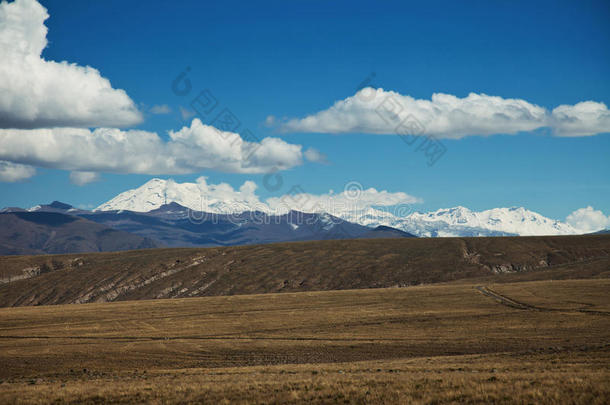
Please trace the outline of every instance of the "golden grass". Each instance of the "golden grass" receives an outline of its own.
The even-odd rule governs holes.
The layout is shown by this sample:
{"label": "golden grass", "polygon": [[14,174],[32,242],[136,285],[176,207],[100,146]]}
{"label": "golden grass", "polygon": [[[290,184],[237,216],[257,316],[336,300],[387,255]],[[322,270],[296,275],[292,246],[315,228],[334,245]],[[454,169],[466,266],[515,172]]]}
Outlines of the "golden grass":
{"label": "golden grass", "polygon": [[606,404],[610,396],[610,387],[608,383],[608,350],[583,351],[530,354],[497,354],[456,356],[327,364],[285,365],[206,369],[142,370],[104,374],[75,372],[73,376],[54,377],[47,379],[18,381],[1,385],[0,399],[8,403],[203,403],[275,404],[320,403],[360,404],[371,403],[389,404],[404,403],[424,404],[447,403],[465,403]]}
{"label": "golden grass", "polygon": [[[476,285],[444,285],[401,288],[274,294],[15,308],[0,308],[0,403],[204,402],[209,403],[394,403],[607,403],[610,398],[610,319],[608,315],[610,279],[531,282],[488,286],[497,293],[546,310],[520,309],[506,306],[474,289]],[[597,309],[597,313],[578,312],[583,307]]]}
{"label": "golden grass", "polygon": [[[537,282],[527,282],[511,284],[492,284],[491,287],[495,291],[512,298],[543,309],[582,310],[610,312],[610,299],[606,296],[610,294],[609,284],[603,280],[592,282],[588,280],[553,280],[555,281]],[[584,288],[577,288],[581,283]]]}

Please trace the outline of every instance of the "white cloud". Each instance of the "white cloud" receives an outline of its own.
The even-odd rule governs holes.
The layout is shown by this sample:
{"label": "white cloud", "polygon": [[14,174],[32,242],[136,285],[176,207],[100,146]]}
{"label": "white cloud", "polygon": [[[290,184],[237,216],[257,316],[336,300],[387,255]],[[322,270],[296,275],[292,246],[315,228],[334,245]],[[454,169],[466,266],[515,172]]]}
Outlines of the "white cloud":
{"label": "white cloud", "polygon": [[385,190],[379,191],[374,188],[364,189],[358,182],[350,182],[345,185],[343,192],[335,194],[332,190],[325,194],[312,194],[308,193],[299,186],[295,186],[290,189],[287,194],[280,197],[272,197],[266,200],[266,203],[272,212],[277,213],[287,212],[291,210],[296,210],[309,213],[314,212],[326,212],[336,216],[341,216],[348,212],[363,212],[371,207],[388,207],[400,205],[408,205],[422,202],[421,199],[407,194],[403,192],[389,192]]}
{"label": "white cloud", "polygon": [[35,0],[17,0],[10,3],[4,1],[0,3],[0,92],[0,128],[38,128],[58,126],[86,127],[103,126],[129,126],[141,122],[142,117],[134,103],[122,89],[113,89],[109,80],[101,76],[98,70],[88,66],[84,67],[66,62],[47,61],[40,56],[47,43],[47,29],[43,22],[49,17],[46,9]]}
{"label": "white cloud", "polygon": [[264,173],[273,170],[285,170],[303,163],[302,146],[288,143],[278,138],[265,138],[258,142],[250,142],[242,139],[238,133],[224,132],[204,124],[198,119],[194,119],[191,124],[175,132],[169,131],[169,141],[165,142],[156,133],[139,130],[125,131],[113,128],[99,128],[94,130],[74,128],[61,128],[26,130],[16,130],[0,129],[0,160],[42,167],[74,171],[153,174],[180,174],[197,172],[207,169],[237,173]]}
{"label": "white cloud", "polygon": [[184,121],[187,121],[194,116],[195,116],[195,112],[191,110],[185,108],[181,106],[180,105],[179,109],[181,116]]}
{"label": "white cloud", "polygon": [[552,110],[553,126],[557,135],[562,136],[588,136],[606,132],[610,132],[610,111],[605,104],[591,101],[587,101],[578,103],[574,105],[561,105]]}
{"label": "white cloud", "polygon": [[150,112],[153,114],[159,115],[164,114],[168,114],[172,112],[171,108],[166,104],[162,104],[164,105],[155,105],[150,108]]}
{"label": "white cloud", "polygon": [[593,209],[593,207],[589,206],[587,207],[578,209],[566,217],[566,222],[577,230],[583,233],[588,233],[610,228],[610,216],[606,217],[602,211]]}
{"label": "white cloud", "polygon": [[336,102],[330,108],[300,119],[291,119],[279,125],[282,130],[288,132],[345,133],[399,134],[432,135],[440,137],[457,139],[470,135],[513,134],[545,127],[551,127],[557,136],[579,136],[610,132],[610,113],[605,104],[588,101],[571,106],[563,105],[556,108],[551,112],[544,108],[521,99],[505,99],[501,97],[470,93],[467,97],[461,98],[449,94],[437,93],[433,94],[431,100],[420,99],[381,89],[364,88],[351,97]]}
{"label": "white cloud", "polygon": [[90,183],[97,181],[100,179],[99,173],[83,171],[74,171],[70,173],[70,181],[74,184],[79,186],[83,186]]}
{"label": "white cloud", "polygon": [[266,117],[265,122],[265,126],[270,127],[274,125],[276,121],[276,118],[272,115],[270,115]]}
{"label": "white cloud", "polygon": [[24,180],[30,178],[36,174],[36,169],[32,166],[20,164],[16,164],[11,162],[4,161],[0,161],[0,182],[16,182]]}
{"label": "white cloud", "polygon": [[326,155],[313,148],[308,148],[304,153],[305,158],[309,161],[317,163],[328,164],[328,160]]}

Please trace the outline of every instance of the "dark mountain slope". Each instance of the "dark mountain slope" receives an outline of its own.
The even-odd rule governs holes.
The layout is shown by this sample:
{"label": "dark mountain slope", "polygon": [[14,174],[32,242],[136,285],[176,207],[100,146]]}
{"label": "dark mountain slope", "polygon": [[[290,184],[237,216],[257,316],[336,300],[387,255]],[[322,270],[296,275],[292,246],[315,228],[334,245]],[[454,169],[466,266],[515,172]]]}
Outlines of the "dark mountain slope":
{"label": "dark mountain slope", "polygon": [[362,238],[371,238],[369,239],[378,238],[390,238],[411,237],[416,237],[416,236],[398,229],[386,226],[380,225],[366,233]]}
{"label": "dark mountain slope", "polygon": [[[0,236],[0,254],[67,253],[73,252],[121,250],[157,246],[182,247],[202,247],[229,246],[298,241],[340,239],[414,237],[410,234],[388,227],[380,227],[373,230],[367,227],[345,221],[327,214],[308,214],[296,211],[292,211],[284,215],[271,216],[261,212],[249,212],[227,215],[193,211],[176,203],[170,203],[150,212],[116,211],[90,211],[77,209],[68,204],[56,201],[50,204],[40,205],[28,210],[8,208],[2,212],[11,214],[31,224],[19,230],[16,223],[12,223]],[[125,241],[125,235],[116,238],[110,235],[101,241],[91,239],[100,231],[99,225],[142,237],[146,242],[134,240]],[[76,218],[84,218],[87,222],[79,222],[76,227],[80,233],[71,236],[64,232],[64,237],[58,239],[54,226],[65,226]],[[36,233],[31,225],[35,223],[52,227],[45,230],[40,227]],[[86,225],[99,224],[86,232]]]}
{"label": "dark mountain slope", "polygon": [[[413,237],[413,235],[387,227],[375,230],[364,226],[348,222],[327,214],[311,214],[293,211],[283,215],[274,216],[255,211],[236,214],[216,214],[194,211],[175,203],[170,203],[152,211],[144,213],[129,211],[80,211],[76,214],[87,219],[110,227],[153,239],[171,247],[203,247],[244,245],[281,242],[338,239]],[[48,206],[42,206],[40,210],[46,210]]]}
{"label": "dark mountain slope", "polygon": [[56,212],[5,212],[0,214],[0,255],[16,254],[72,253],[114,251],[161,247],[162,245],[152,240],[107,227],[85,219]]}

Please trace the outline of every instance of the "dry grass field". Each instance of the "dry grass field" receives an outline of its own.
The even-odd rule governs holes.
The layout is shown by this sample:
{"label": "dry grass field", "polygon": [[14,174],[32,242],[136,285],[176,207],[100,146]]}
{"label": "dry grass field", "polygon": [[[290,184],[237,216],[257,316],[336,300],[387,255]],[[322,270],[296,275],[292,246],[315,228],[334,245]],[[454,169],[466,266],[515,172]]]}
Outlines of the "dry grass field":
{"label": "dry grass field", "polygon": [[610,279],[585,280],[547,280],[510,283],[461,283],[393,288],[230,296],[9,308],[0,308],[0,403],[248,403],[537,403],[606,404],[610,399]]}

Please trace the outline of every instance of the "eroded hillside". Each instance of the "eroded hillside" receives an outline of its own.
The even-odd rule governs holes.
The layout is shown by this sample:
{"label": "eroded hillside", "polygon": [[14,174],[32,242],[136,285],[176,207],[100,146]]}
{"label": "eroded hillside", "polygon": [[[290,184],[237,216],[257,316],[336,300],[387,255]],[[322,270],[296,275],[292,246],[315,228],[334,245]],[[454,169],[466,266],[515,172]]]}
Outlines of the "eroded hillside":
{"label": "eroded hillside", "polygon": [[0,257],[0,306],[12,306],[79,303],[241,294],[393,287],[479,279],[493,279],[497,281],[521,279],[536,279],[537,275],[545,274],[544,278],[583,278],[610,275],[610,235],[590,235],[588,236],[403,239],[344,240],[217,248],[155,249],[123,252],[68,255]]}

